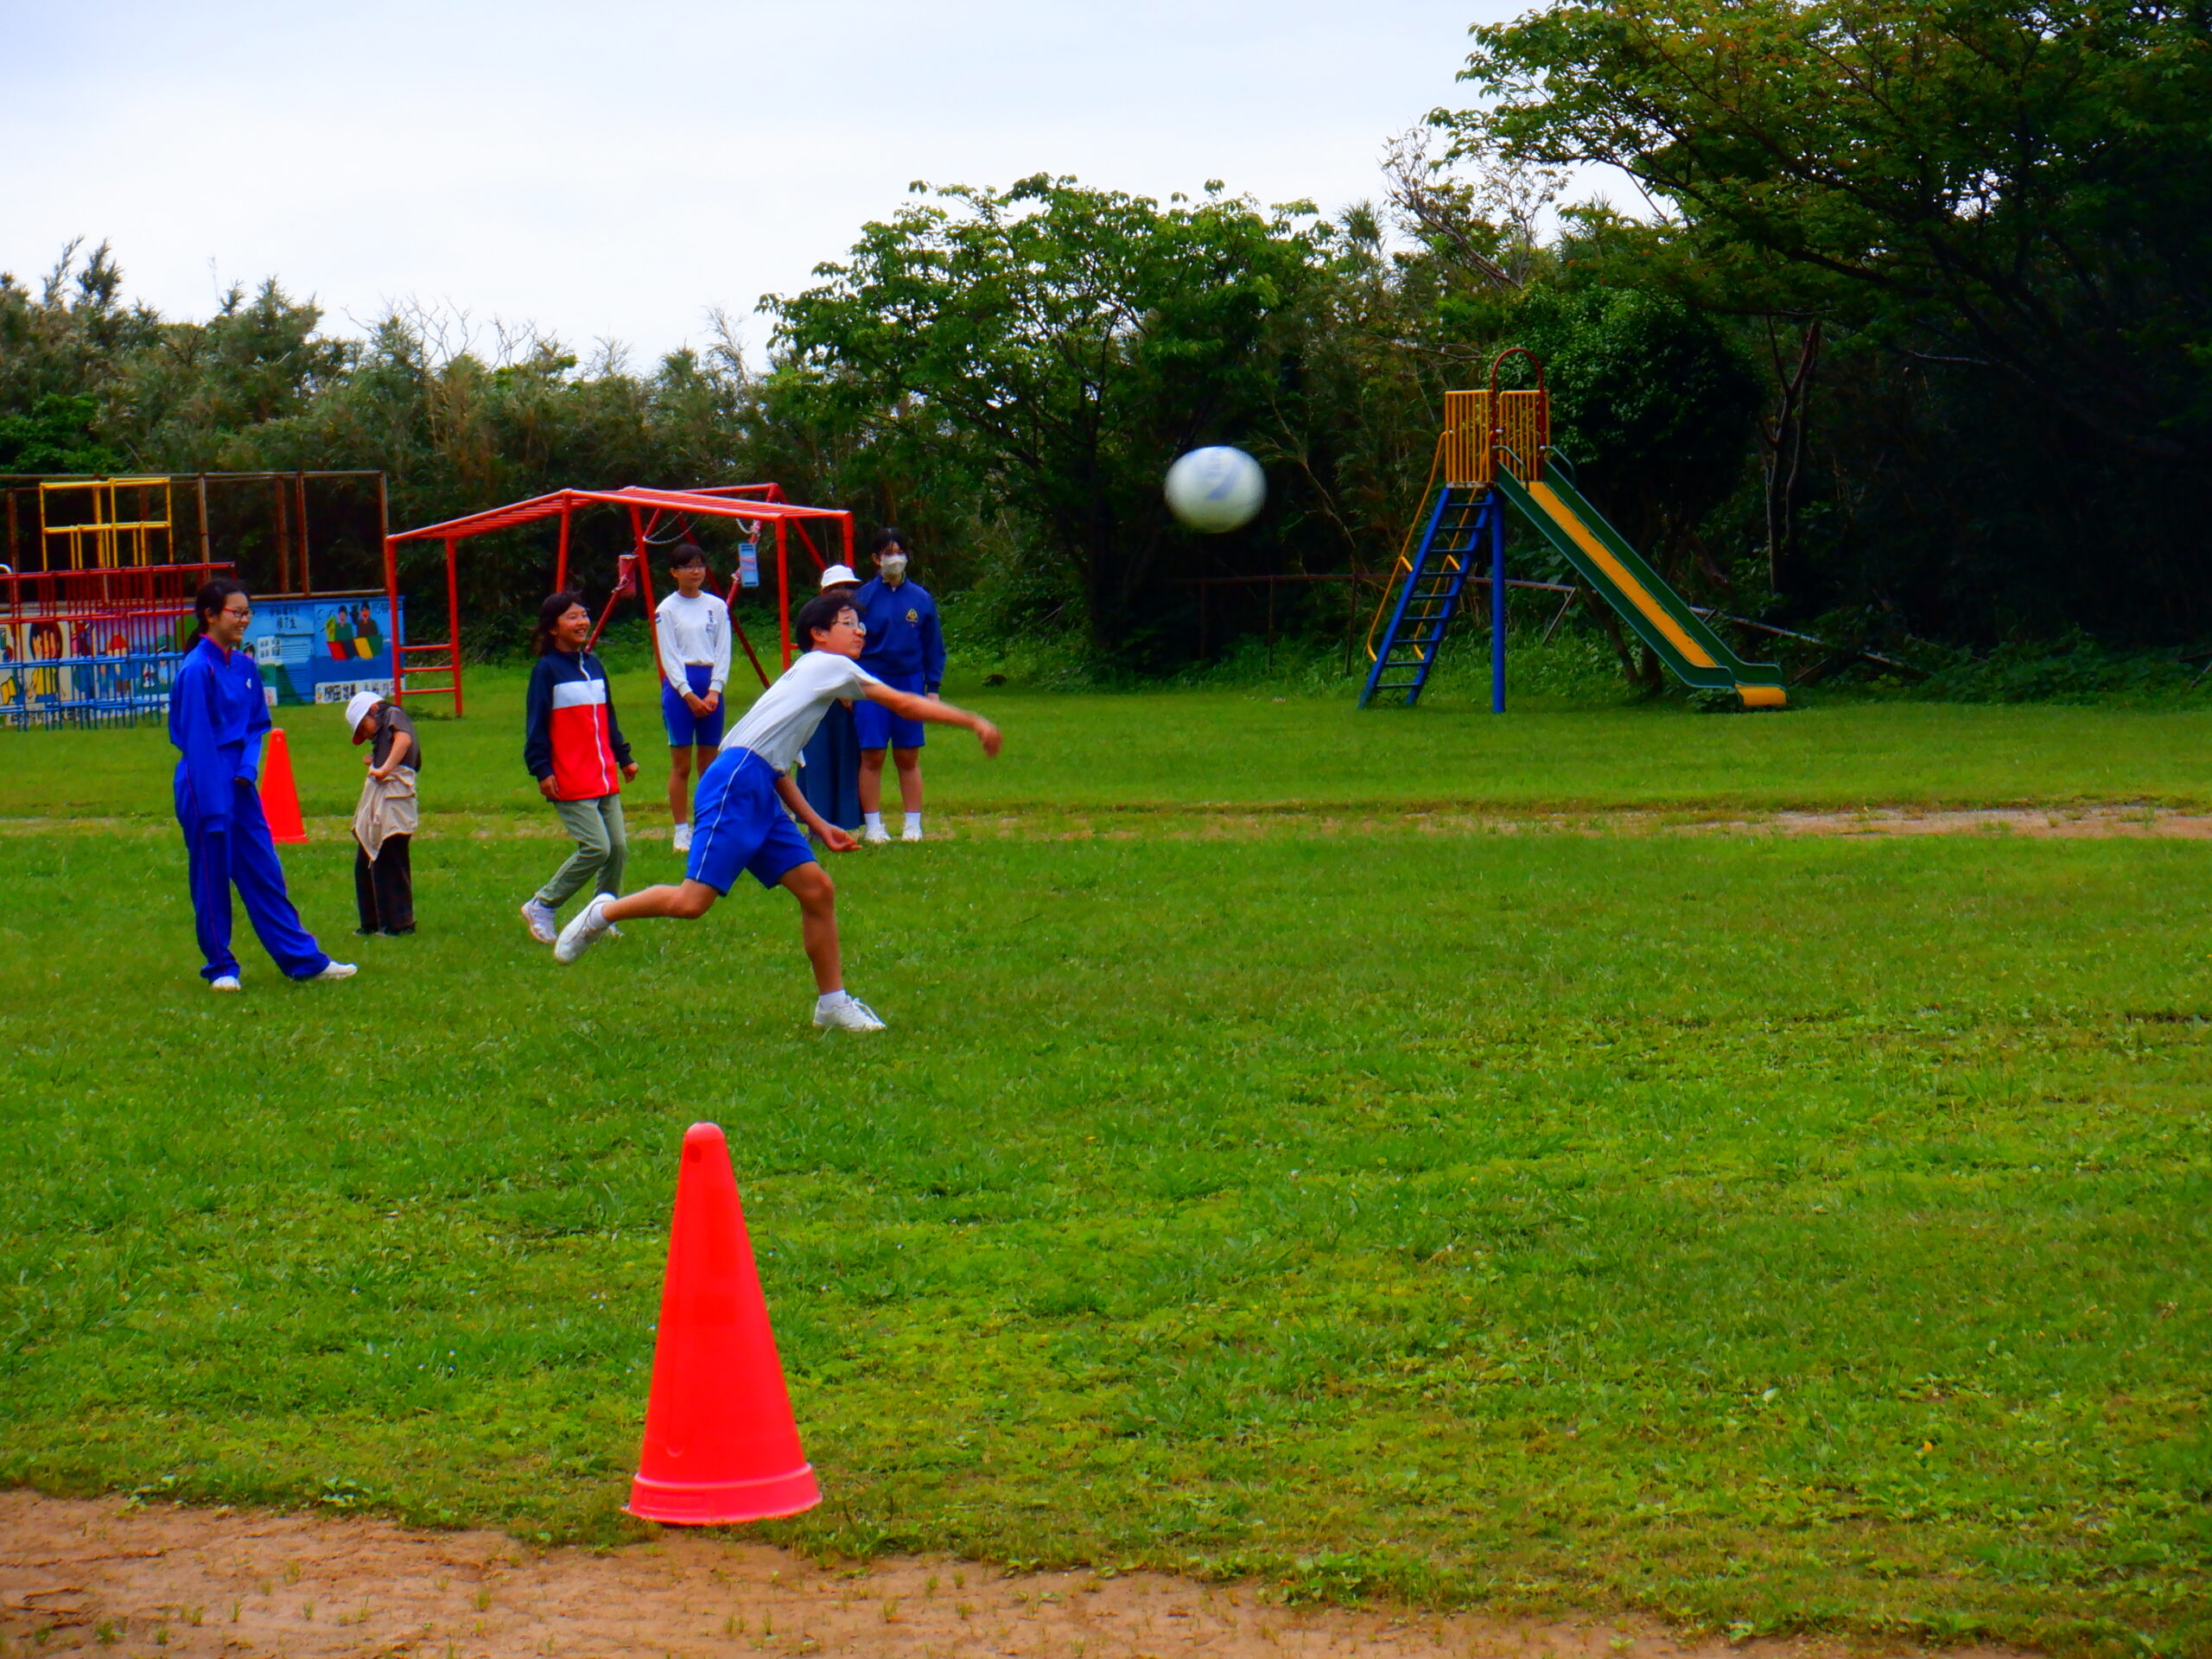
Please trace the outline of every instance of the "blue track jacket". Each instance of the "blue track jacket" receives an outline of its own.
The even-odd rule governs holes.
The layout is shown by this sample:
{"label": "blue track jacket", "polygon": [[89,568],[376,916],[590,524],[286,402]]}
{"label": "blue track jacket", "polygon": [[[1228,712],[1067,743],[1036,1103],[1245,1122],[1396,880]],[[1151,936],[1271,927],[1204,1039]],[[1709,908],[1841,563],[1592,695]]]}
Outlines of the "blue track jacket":
{"label": "blue track jacket", "polygon": [[910,579],[893,588],[878,576],[861,586],[851,601],[867,630],[867,642],[858,663],[868,671],[896,683],[894,677],[921,674],[926,691],[937,691],[942,684],[946,658],[937,606],[929,593]]}
{"label": "blue track jacket", "polygon": [[264,736],[271,725],[261,677],[252,657],[242,648],[227,653],[203,635],[188,653],[175,676],[168,700],[168,734],[181,755],[176,775],[181,789],[189,789],[202,824],[210,831],[228,829],[235,783],[257,780]]}

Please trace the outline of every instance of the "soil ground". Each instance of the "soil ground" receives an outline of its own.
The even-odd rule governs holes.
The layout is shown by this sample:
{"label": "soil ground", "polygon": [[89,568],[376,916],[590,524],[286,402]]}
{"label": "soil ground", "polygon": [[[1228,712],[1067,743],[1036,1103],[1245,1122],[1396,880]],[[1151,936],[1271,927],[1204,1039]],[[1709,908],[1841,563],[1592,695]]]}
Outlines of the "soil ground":
{"label": "soil ground", "polygon": [[[667,1531],[655,1541],[609,1549],[529,1548],[496,1531],[417,1532],[384,1521],[54,1498],[21,1490],[0,1494],[0,1653],[96,1651],[150,1656],[435,1656],[467,1659],[520,1656],[849,1656],[858,1659],[1309,1659],[1357,1655],[1375,1659],[1827,1659],[1848,1650],[1830,1642],[1682,1640],[1647,1619],[1511,1620],[1476,1615],[1282,1605],[1258,1585],[1205,1585],[1153,1573],[1103,1576],[1088,1571],[1014,1575],[959,1561],[895,1558],[843,1567],[725,1535]],[[2012,1649],[1960,1649],[1957,1659],[2006,1659]]]}
{"label": "soil ground", "polygon": [[[1171,839],[1233,837],[1273,833],[1338,835],[1407,826],[1433,834],[1733,835],[1866,836],[1986,835],[2074,839],[2212,839],[2212,815],[2125,802],[2045,807],[1999,806],[1954,809],[1872,807],[1846,811],[1781,811],[1733,815],[1693,809],[1669,811],[1637,809],[1534,813],[1419,806],[1368,810],[1318,808],[1295,804],[1259,809],[1205,805],[994,814],[941,812],[931,815],[931,836],[944,842],[969,836],[1000,839],[1135,838],[1140,833]],[[450,837],[561,841],[566,833],[552,818],[447,811],[417,836],[425,842]],[[0,836],[97,832],[174,840],[175,826],[165,819],[91,817],[0,817]],[[350,819],[312,816],[305,821],[312,840],[343,846],[350,832]],[[666,842],[667,829],[633,825],[628,833],[632,843]]]}

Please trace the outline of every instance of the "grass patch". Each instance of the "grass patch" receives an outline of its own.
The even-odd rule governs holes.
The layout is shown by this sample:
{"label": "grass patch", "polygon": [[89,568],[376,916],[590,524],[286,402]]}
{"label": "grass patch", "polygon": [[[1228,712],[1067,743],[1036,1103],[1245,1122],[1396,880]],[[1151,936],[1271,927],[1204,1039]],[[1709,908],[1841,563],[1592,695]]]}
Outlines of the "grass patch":
{"label": "grass patch", "polygon": [[[823,1508],[769,1533],[823,1552],[938,1548],[993,1559],[1263,1573],[1290,1594],[1525,1607],[1634,1605],[1706,1627],[2202,1651],[2212,1476],[2206,1404],[2212,878],[2197,849],[2169,843],[1300,834],[943,842],[841,861],[852,984],[895,1023],[880,1042],[817,1039],[789,905],[747,891],[698,926],[642,923],[569,972],[526,944],[511,908],[558,855],[543,837],[428,838],[416,849],[422,937],[368,943],[356,982],[292,988],[250,952],[247,996],[210,998],[194,979],[179,850],[155,821],[109,831],[18,831],[0,943],[0,1479],[499,1523],[542,1539],[615,1537],[640,1425],[677,1144],[695,1118],[728,1128]],[[1908,733],[1901,792],[1813,714],[1769,721],[1638,714],[1540,732],[1442,709],[1357,721],[1320,706],[1134,696],[1020,702],[1002,773],[944,754],[944,790],[1021,800],[1427,795],[1442,771],[1479,799],[1675,798],[1802,798],[1842,770],[1880,799],[1963,785],[1948,768],[2006,733],[2049,782],[2148,794],[2186,769],[2127,718],[2012,709],[1853,711],[1858,734]],[[71,756],[70,797],[144,813],[148,751],[131,735],[11,746],[9,811],[52,810],[51,754]],[[510,795],[512,720],[428,727],[429,810]],[[342,933],[348,868],[329,842],[288,860],[311,925]],[[334,716],[301,747],[317,811],[346,777]],[[673,869],[664,844],[639,853],[641,879]]]}
{"label": "grass patch", "polygon": [[[954,678],[947,695],[991,715],[1010,734],[1002,757],[987,763],[964,733],[933,734],[927,766],[937,799],[974,811],[1300,804],[1325,808],[1465,806],[1516,810],[1654,808],[1711,812],[1891,804],[1932,807],[2136,801],[2183,807],[2212,804],[2202,756],[2212,745],[2212,712],[1832,700],[1779,714],[1723,717],[1698,714],[1680,702],[1590,707],[1529,697],[1503,719],[1487,713],[1487,689],[1427,696],[1416,709],[1357,710],[1349,692],[1322,696],[1246,690],[1066,694],[984,687]],[[174,753],[159,726],[93,734],[29,732],[7,737],[11,765],[0,771],[0,817],[111,816],[168,821]],[[425,813],[510,812],[551,822],[520,763],[524,671],[498,666],[468,671],[467,720],[423,719]],[[359,762],[332,709],[283,709],[308,814],[348,817],[359,787]],[[615,702],[644,771],[627,795],[634,822],[653,822],[666,780],[652,671],[616,669]]]}

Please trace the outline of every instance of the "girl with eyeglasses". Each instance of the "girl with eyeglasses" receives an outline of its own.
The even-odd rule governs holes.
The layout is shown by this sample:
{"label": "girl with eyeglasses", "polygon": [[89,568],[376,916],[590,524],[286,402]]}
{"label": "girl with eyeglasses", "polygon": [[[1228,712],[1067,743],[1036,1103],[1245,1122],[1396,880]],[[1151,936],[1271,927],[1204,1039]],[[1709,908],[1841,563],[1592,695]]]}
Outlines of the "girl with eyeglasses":
{"label": "girl with eyeglasses", "polygon": [[353,976],[355,965],[334,961],[305,930],[290,899],[257,787],[264,741],[272,724],[258,668],[242,645],[253,610],[243,584],[220,577],[204,585],[194,600],[199,636],[176,671],[168,702],[168,734],[181,755],[174,778],[175,810],[187,844],[189,882],[204,979],[219,993],[241,990],[240,966],[231,948],[233,886],[264,947],[287,976],[297,980],[340,980]]}

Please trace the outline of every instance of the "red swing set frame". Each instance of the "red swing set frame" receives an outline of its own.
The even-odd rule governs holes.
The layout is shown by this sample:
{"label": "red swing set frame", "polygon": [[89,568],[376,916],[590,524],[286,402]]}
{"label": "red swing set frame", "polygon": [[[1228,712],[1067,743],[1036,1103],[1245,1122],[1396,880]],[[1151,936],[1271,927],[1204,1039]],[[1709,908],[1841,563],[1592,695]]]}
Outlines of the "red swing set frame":
{"label": "red swing set frame", "polygon": [[[578,511],[607,505],[627,510],[633,550],[619,556],[616,587],[593,632],[594,643],[617,599],[640,589],[650,626],[655,606],[649,563],[653,532],[671,519],[687,528],[694,518],[715,518],[739,521],[757,541],[761,526],[772,524],[781,666],[788,668],[795,654],[791,630],[790,537],[795,529],[817,573],[828,565],[808,526],[809,520],[835,520],[842,537],[842,563],[852,564],[855,527],[850,512],[791,504],[776,483],[762,483],[664,490],[632,486],[613,491],[566,489],[443,522],[388,535],[385,539],[384,574],[390,620],[386,636],[394,641],[392,700],[450,694],[455,716],[462,715],[462,666],[457,568],[459,543],[476,537],[556,518],[560,520],[555,592],[568,588],[573,516]],[[448,612],[447,640],[399,645],[397,560],[401,543],[442,542]],[[769,678],[734,612],[741,576],[733,571],[728,595],[734,629],[764,687]],[[410,677],[430,677],[430,683],[410,683]]]}

